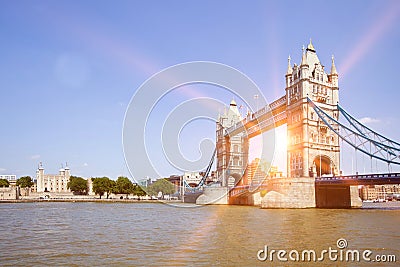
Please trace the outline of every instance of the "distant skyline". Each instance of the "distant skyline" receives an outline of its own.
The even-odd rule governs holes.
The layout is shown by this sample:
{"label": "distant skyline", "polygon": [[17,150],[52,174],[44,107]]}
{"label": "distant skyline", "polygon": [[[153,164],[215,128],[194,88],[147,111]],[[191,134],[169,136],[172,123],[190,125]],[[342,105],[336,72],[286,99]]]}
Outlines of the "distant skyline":
{"label": "distant skyline", "polygon": [[[0,140],[0,174],[34,175],[39,162],[43,162],[46,173],[55,173],[67,161],[72,174],[85,177],[108,176],[113,179],[123,175],[131,178],[125,165],[122,144],[122,125],[127,106],[137,88],[152,75],[167,67],[184,62],[199,60],[219,62],[234,67],[249,76],[260,88],[269,103],[284,94],[287,59],[290,54],[293,63],[300,63],[302,45],[307,45],[311,37],[322,64],[329,69],[333,53],[339,75],[340,103],[349,112],[368,126],[390,138],[400,142],[399,89],[398,74],[400,38],[400,2],[380,0],[340,1],[331,2],[319,1],[169,1],[48,1],[0,1],[0,100],[0,120],[2,132]],[[183,153],[190,158],[198,158],[198,142],[204,138],[215,139],[215,125],[211,122],[202,122],[183,129],[180,138]],[[179,89],[158,107],[165,112],[173,108],[175,101],[189,100],[192,94],[207,96],[213,89],[204,85]],[[178,173],[164,162],[160,162],[160,173],[164,176]],[[351,153],[345,150],[343,170],[351,173]],[[221,92],[218,97],[228,105],[233,96]],[[156,155],[157,160],[162,161],[162,155]]]}

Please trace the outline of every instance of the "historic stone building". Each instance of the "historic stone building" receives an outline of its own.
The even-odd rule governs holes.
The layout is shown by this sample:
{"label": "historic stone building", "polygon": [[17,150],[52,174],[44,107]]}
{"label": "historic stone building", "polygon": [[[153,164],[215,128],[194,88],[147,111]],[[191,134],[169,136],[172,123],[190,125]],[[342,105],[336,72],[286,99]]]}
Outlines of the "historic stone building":
{"label": "historic stone building", "polygon": [[67,183],[68,183],[71,175],[70,174],[70,170],[68,166],[64,168],[63,167],[60,169],[58,174],[44,174],[44,169],[42,165],[42,163],[40,163],[36,172],[37,190],[37,192],[49,192],[62,193],[71,192],[67,187]]}
{"label": "historic stone building", "polygon": [[333,55],[331,68],[329,73],[326,72],[317,55],[314,47],[310,40],[307,50],[303,48],[302,59],[300,65],[294,64],[292,67],[289,56],[288,63],[288,68],[285,76],[286,80],[287,120],[288,150],[287,159],[287,173],[288,177],[309,177],[318,176],[326,174],[337,174],[340,169],[339,165],[340,161],[339,157],[340,153],[339,139],[322,121],[307,102],[308,97],[328,114],[338,120],[338,115],[337,104],[339,99],[338,74],[334,62]]}
{"label": "historic stone building", "polygon": [[19,199],[19,193],[20,195],[19,187],[18,187],[14,185],[10,185],[9,187],[0,187],[0,200],[14,200]]}

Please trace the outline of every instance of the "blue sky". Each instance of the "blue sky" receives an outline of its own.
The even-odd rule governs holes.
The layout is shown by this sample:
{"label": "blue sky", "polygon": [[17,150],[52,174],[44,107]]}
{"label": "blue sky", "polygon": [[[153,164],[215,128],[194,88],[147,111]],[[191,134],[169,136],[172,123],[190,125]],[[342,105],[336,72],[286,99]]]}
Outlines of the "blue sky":
{"label": "blue sky", "polygon": [[[128,175],[122,148],[122,126],[126,108],[136,89],[153,74],[165,68],[179,63],[196,60],[215,61],[229,65],[243,72],[256,82],[269,102],[284,94],[284,77],[289,53],[293,62],[300,62],[302,44],[306,45],[311,37],[322,64],[330,68],[330,57],[334,54],[339,76],[341,104],[354,116],[367,121],[367,125],[396,140],[400,140],[398,104],[400,95],[398,77],[400,37],[400,2],[396,1],[219,1],[2,1],[0,3],[0,120],[2,133],[0,140],[0,174],[34,175],[37,165],[41,160],[48,173],[55,173],[63,162],[68,162],[73,174],[87,177],[105,175],[115,179],[119,174]],[[209,127],[200,126],[199,135],[193,135],[186,129],[186,136],[182,137],[182,146],[191,147],[193,138],[214,137],[213,123],[206,123]],[[166,167],[160,171],[165,177],[173,173]]]}

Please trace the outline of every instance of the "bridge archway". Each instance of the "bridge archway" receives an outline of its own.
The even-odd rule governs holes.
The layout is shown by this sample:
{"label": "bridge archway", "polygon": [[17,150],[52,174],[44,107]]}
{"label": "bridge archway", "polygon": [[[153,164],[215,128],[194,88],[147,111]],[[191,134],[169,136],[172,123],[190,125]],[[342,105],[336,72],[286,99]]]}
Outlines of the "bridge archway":
{"label": "bridge archway", "polygon": [[242,177],[243,176],[238,173],[234,173],[230,175],[228,179],[228,186],[236,186],[240,181]]}
{"label": "bridge archway", "polygon": [[320,177],[323,175],[329,175],[333,174],[333,171],[334,165],[332,161],[328,156],[324,155],[319,155],[314,158],[312,168],[312,173],[318,177]]}

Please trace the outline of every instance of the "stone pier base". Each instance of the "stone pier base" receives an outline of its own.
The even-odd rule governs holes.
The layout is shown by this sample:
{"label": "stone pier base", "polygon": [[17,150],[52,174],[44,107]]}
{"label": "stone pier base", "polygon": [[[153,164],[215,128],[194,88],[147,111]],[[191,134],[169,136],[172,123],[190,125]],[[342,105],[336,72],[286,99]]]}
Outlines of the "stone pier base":
{"label": "stone pier base", "polygon": [[275,178],[268,181],[268,189],[264,192],[260,192],[261,200],[261,208],[311,208],[316,207],[315,196],[315,179],[311,177],[302,177],[292,178],[286,177],[288,178]]}
{"label": "stone pier base", "polygon": [[360,197],[359,196],[358,186],[350,186],[350,199],[351,207],[354,208],[358,208],[362,207],[362,201]]}
{"label": "stone pier base", "polygon": [[362,206],[362,202],[359,196],[358,188],[357,186],[353,186],[342,184],[344,185],[316,185],[316,207],[321,208],[357,208]]}
{"label": "stone pier base", "polygon": [[201,205],[211,205],[209,204],[216,205],[224,205],[228,204],[228,188],[226,187],[205,187],[203,194],[198,197],[196,201],[196,204]]}

